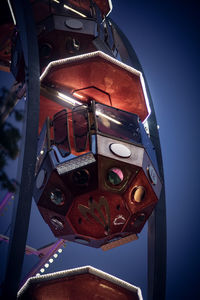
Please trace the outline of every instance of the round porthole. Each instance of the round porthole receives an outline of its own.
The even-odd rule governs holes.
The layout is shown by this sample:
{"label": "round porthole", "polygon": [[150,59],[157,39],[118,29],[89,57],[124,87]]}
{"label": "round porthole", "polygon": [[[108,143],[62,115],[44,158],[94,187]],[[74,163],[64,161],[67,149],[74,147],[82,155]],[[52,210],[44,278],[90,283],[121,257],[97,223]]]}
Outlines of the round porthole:
{"label": "round porthole", "polygon": [[36,181],[36,186],[39,190],[40,189],[45,185],[46,179],[46,171],[43,169],[41,169],[37,176]]}
{"label": "round porthole", "polygon": [[64,223],[59,217],[55,216],[50,219],[51,223],[54,227],[56,230],[62,230],[64,227]]}
{"label": "round porthole", "polygon": [[114,167],[114,168],[109,169],[107,175],[107,179],[110,184],[115,186],[120,184],[123,181],[124,177],[123,173],[121,169],[117,168]]}
{"label": "round porthole", "polygon": [[157,175],[153,167],[151,166],[153,165],[151,165],[147,167],[147,172],[150,180],[153,185],[156,185],[157,183]]}
{"label": "round porthole", "polygon": [[145,196],[145,188],[142,186],[137,186],[133,188],[131,195],[131,202],[135,202],[140,203],[142,202]]}
{"label": "round porthole", "polygon": [[87,186],[89,182],[90,175],[88,171],[89,170],[83,169],[76,171],[73,172],[72,179],[74,183],[80,186]]}
{"label": "round porthole", "polygon": [[51,202],[58,206],[60,206],[64,205],[65,200],[65,196],[63,192],[59,189],[58,188],[54,189],[54,190],[50,192],[50,198]]}

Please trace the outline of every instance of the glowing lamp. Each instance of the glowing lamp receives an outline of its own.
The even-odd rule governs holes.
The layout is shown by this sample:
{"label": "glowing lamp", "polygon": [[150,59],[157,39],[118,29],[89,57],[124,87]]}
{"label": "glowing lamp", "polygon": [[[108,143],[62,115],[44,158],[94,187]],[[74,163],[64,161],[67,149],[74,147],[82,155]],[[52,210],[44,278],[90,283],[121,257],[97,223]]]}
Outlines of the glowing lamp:
{"label": "glowing lamp", "polygon": [[140,288],[137,287],[107,273],[101,271],[90,266],[83,267],[44,275],[29,278],[28,280],[18,293],[18,300],[29,299],[33,299],[37,300],[42,299],[46,300],[57,299],[62,300],[67,299],[71,300],[74,299],[78,300],[91,299],[106,299],[113,300],[117,299],[130,300],[143,300]]}

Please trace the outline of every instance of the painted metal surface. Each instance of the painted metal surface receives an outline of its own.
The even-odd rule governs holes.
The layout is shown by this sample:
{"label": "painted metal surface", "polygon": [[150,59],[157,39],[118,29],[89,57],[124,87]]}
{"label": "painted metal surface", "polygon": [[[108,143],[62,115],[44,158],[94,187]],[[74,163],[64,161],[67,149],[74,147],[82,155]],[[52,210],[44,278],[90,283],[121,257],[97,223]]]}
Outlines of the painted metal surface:
{"label": "painted metal surface", "polygon": [[[148,227],[148,300],[156,300],[165,299],[166,279],[166,245],[167,241],[166,232],[166,212],[165,195],[164,176],[162,158],[159,135],[154,107],[150,92],[146,81],[145,79],[151,110],[151,114],[148,120],[150,135],[150,137],[155,147],[156,154],[160,175],[163,182],[163,186],[159,200],[149,220]],[[142,68],[137,56],[130,43],[126,37],[114,21],[110,20],[112,24],[113,28],[114,37],[117,49],[118,49],[123,62],[143,72]]]}
{"label": "painted metal surface", "polygon": [[19,1],[12,1],[12,5],[14,9],[17,23],[17,27],[20,32],[20,37],[26,68],[26,75],[27,91],[26,95],[27,97],[24,128],[19,162],[18,179],[20,188],[17,194],[13,213],[11,231],[6,272],[2,294],[4,299],[16,299],[16,296],[19,284],[26,242],[32,198],[33,181],[36,161],[37,138],[39,110],[39,62],[37,42],[34,22],[32,16],[30,4],[28,1],[23,0]]}

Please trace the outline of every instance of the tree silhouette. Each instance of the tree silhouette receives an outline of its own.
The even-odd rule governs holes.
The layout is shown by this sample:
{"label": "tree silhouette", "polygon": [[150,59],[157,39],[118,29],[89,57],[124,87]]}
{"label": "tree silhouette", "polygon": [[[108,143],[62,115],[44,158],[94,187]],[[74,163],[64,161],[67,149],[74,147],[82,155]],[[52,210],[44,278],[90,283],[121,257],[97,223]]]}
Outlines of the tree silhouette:
{"label": "tree silhouette", "polygon": [[14,183],[10,180],[5,171],[5,167],[7,164],[9,159],[15,160],[19,152],[19,148],[18,143],[20,139],[20,131],[10,122],[6,118],[8,114],[14,114],[16,121],[21,121],[23,117],[23,112],[14,108],[17,101],[17,97],[16,92],[9,91],[5,88],[1,88],[0,93],[0,187],[8,190],[11,192],[15,192],[15,187]]}

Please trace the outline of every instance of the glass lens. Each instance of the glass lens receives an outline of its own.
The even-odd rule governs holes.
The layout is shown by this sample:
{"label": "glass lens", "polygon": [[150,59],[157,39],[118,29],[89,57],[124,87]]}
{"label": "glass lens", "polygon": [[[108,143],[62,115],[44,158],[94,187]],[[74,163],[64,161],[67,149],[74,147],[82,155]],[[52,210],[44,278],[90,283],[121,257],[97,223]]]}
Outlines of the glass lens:
{"label": "glass lens", "polygon": [[51,191],[50,195],[50,199],[54,204],[58,206],[62,206],[64,204],[65,198],[64,194],[60,189],[56,188],[55,190]]}
{"label": "glass lens", "polygon": [[96,103],[96,111],[95,111],[97,122],[98,131],[102,133],[106,134],[112,137],[117,137],[123,140],[129,141],[132,142],[141,143],[141,139],[139,125],[138,116],[112,107],[103,105],[98,103]]}
{"label": "glass lens", "polygon": [[124,176],[122,171],[120,170],[122,169],[116,168],[111,168],[108,172],[108,182],[113,185],[117,185],[121,183],[123,180]]}

